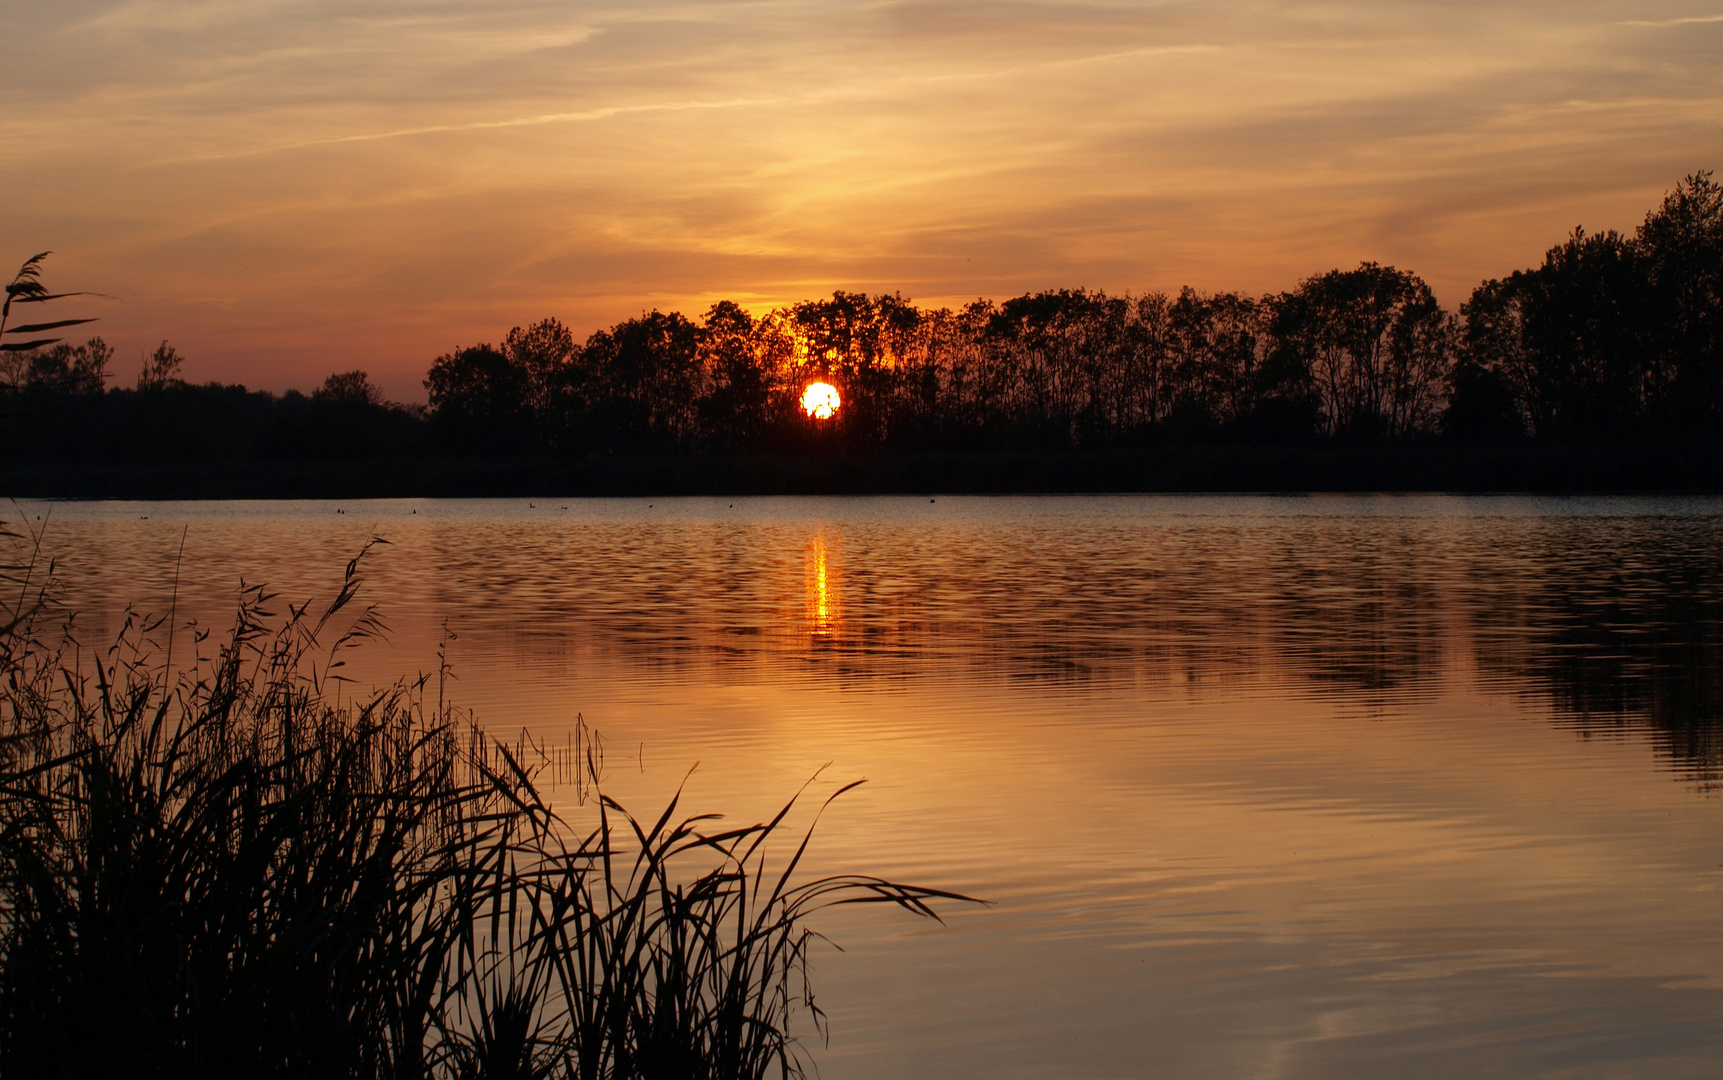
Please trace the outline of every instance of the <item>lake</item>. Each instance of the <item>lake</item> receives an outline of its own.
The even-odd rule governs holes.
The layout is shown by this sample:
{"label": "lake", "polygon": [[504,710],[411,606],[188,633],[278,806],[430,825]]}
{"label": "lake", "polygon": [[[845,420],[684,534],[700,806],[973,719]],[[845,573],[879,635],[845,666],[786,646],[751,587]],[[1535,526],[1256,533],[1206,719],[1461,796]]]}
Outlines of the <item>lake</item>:
{"label": "lake", "polygon": [[[832,1039],[808,1041],[824,1077],[1715,1077],[1723,1064],[1723,499],[1119,496],[24,504],[41,525],[81,641],[97,648],[119,630],[128,607],[225,628],[241,583],[267,582],[281,604],[333,596],[347,560],[373,535],[361,601],[376,604],[390,632],[348,655],[349,694],[437,666],[440,645],[453,668],[448,693],[494,732],[562,744],[580,717],[604,736],[606,791],[648,817],[681,785],[687,808],[758,820],[816,775],[811,795],[866,777],[821,819],[808,871],[873,873],[986,898],[988,907],[947,906],[943,927],[882,908],[831,912],[814,923],[846,951],[820,950],[812,975]],[[179,631],[175,648],[210,650]]]}

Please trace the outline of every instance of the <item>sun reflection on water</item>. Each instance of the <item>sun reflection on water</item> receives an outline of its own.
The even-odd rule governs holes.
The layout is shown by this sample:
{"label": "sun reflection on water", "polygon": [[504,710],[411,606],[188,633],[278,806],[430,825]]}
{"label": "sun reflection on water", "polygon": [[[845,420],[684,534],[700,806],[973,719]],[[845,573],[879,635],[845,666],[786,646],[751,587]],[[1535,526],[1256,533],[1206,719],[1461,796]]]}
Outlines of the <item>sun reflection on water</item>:
{"label": "sun reflection on water", "polygon": [[808,543],[805,551],[806,574],[806,592],[808,619],[811,633],[822,636],[831,634],[837,626],[837,611],[834,589],[835,568],[832,563],[824,532],[816,534]]}

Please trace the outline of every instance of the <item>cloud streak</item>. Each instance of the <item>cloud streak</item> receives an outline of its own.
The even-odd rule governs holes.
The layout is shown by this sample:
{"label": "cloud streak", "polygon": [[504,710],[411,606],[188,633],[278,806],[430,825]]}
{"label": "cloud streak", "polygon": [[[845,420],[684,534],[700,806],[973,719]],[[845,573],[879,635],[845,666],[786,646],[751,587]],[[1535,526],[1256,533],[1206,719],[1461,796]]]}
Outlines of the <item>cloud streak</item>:
{"label": "cloud streak", "polygon": [[758,98],[710,102],[674,102],[600,107],[583,111],[475,121],[458,124],[432,125],[388,131],[347,135],[266,146],[231,152],[162,160],[155,165],[191,164],[283,153],[299,150],[357,143],[374,142],[428,135],[531,127],[544,125],[589,122],[646,113],[731,109],[782,103],[783,98]]}
{"label": "cloud streak", "polygon": [[1686,25],[1717,23],[1723,23],[1723,14],[1679,17],[1659,20],[1623,20],[1617,25],[1648,27],[1672,27]]}

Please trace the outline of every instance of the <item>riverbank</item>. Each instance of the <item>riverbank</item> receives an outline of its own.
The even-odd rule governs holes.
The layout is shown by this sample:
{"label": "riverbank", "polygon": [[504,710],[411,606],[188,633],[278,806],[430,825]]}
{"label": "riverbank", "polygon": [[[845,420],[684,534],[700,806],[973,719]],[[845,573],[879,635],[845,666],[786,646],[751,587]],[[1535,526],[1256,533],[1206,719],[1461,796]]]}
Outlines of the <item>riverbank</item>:
{"label": "riverbank", "polygon": [[0,470],[0,483],[13,498],[158,499],[866,494],[997,494],[1123,492],[1267,492],[1336,491],[1603,493],[1608,492],[1723,492],[1723,451],[1716,445],[1561,446],[1532,444],[1469,446],[1430,443],[1390,445],[1180,446],[1041,453],[921,452],[917,453],[468,458],[395,457],[354,460],[43,465],[15,463]]}

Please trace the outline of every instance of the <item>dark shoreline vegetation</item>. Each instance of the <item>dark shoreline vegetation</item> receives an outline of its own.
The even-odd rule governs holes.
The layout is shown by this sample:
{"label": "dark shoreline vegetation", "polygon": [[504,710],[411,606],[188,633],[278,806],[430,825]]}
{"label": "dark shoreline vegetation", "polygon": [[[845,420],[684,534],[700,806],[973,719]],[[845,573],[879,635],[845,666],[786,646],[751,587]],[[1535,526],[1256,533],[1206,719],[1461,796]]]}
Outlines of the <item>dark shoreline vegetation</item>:
{"label": "dark shoreline vegetation", "polygon": [[1438,444],[1259,446],[1204,445],[1076,451],[917,452],[816,455],[619,455],[600,458],[398,458],[297,462],[210,462],[13,466],[3,472],[8,495],[21,498],[155,500],[718,496],[1262,492],[1637,493],[1723,493],[1723,447],[1702,439],[1651,444],[1446,446]]}
{"label": "dark shoreline vegetation", "polygon": [[597,789],[603,749],[585,731],[561,751],[493,740],[443,700],[444,671],[366,695],[341,682],[341,656],[380,628],[375,610],[355,611],[364,554],[352,561],[336,599],[319,615],[250,587],[227,634],[133,615],[111,647],[89,649],[39,584],[39,537],[8,536],[25,542],[26,557],[5,569],[15,602],[0,621],[0,1076],[27,1077],[239,1077],[491,1080],[802,1076],[809,1060],[797,1032],[824,1033],[809,984],[810,915],[839,904],[889,904],[924,917],[959,895],[854,874],[810,879],[796,873],[812,834],[773,842],[806,789],[769,822],[730,828],[711,815],[682,816],[676,797],[655,820],[636,819]]}
{"label": "dark shoreline vegetation", "polygon": [[[5,344],[0,406],[12,494],[57,497],[150,497],[834,493],[957,491],[1262,490],[1723,490],[1723,191],[1705,171],[1684,179],[1631,235],[1577,229],[1537,267],[1481,284],[1456,313],[1443,310],[1417,275],[1373,263],[1313,276],[1284,294],[1107,295],[1078,288],[927,311],[898,296],[843,292],[757,317],[726,300],[697,321],[656,310],[578,341],[554,318],[436,358],[426,377],[429,407],[389,404],[362,370],[334,374],[312,395],[183,383],[176,351],[164,341],[130,389],[107,386],[113,353],[99,337],[77,346],[50,337]],[[796,405],[803,386],[817,378],[837,385],[845,403],[832,421],[808,420]],[[16,282],[44,299],[34,259]],[[49,332],[85,319],[7,329],[6,334]]]}

